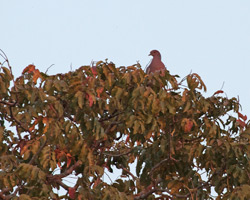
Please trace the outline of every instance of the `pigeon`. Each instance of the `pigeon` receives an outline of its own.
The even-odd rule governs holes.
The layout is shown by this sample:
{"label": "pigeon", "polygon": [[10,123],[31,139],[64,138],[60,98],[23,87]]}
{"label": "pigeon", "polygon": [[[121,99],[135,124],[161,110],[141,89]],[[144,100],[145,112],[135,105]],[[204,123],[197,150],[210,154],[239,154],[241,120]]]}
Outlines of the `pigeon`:
{"label": "pigeon", "polygon": [[149,56],[153,56],[153,58],[151,62],[147,68],[146,71],[147,74],[153,73],[157,71],[161,71],[161,72],[166,70],[166,68],[164,64],[161,60],[161,55],[159,51],[157,50],[152,50],[149,55]]}

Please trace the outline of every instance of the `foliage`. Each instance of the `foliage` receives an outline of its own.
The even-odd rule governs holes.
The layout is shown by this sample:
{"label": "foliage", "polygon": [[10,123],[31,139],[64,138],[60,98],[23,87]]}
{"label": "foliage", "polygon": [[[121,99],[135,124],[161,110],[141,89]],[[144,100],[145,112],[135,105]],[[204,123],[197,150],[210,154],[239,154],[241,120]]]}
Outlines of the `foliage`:
{"label": "foliage", "polygon": [[[68,73],[49,76],[41,72],[33,65],[27,66],[23,71],[22,75],[14,79],[7,57],[2,53],[5,60],[1,63],[0,88],[0,198],[5,199],[161,199],[212,199],[212,187],[218,195],[216,199],[250,199],[250,147],[249,143],[250,135],[250,127],[246,117],[239,112],[240,105],[236,98],[228,99],[220,89],[210,97],[203,97],[201,90],[206,88],[198,74],[190,74],[180,81],[178,76],[170,75],[168,71],[163,74],[157,73],[146,75],[139,64],[127,67],[117,67],[112,63],[99,61],[94,67],[84,66]],[[113,174],[115,169],[121,169],[123,173],[109,184],[103,177],[107,171]],[[64,178],[76,177],[74,186],[69,186]],[[56,189],[64,188],[68,193],[60,196]],[[130,168],[133,162],[136,167],[134,174]]]}

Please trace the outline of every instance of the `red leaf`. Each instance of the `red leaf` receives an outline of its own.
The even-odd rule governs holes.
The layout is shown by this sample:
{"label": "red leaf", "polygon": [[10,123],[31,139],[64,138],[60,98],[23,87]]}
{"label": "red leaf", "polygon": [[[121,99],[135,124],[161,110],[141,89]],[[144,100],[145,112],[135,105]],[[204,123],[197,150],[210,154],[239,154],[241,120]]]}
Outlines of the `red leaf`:
{"label": "red leaf", "polygon": [[212,95],[220,94],[218,93],[223,93],[225,92],[221,90],[219,90],[217,91]]}
{"label": "red leaf", "polygon": [[103,92],[104,88],[102,87],[100,87],[96,89],[96,91],[98,98],[100,98],[100,94]]}
{"label": "red leaf", "polygon": [[193,126],[193,121],[189,119],[185,120],[184,132],[186,133],[190,132]]}
{"label": "red leaf", "polygon": [[238,113],[238,117],[244,120],[245,122],[247,120],[247,116],[245,114],[245,116],[239,112]]}
{"label": "red leaf", "polygon": [[75,199],[75,192],[76,194],[75,188],[70,188],[68,189],[69,195],[69,196],[71,199]]}
{"label": "red leaf", "polygon": [[127,145],[128,141],[129,143],[130,135],[127,135],[125,142]]}
{"label": "red leaf", "polygon": [[67,169],[70,165],[72,160],[72,157],[68,152],[66,156],[67,156]]}
{"label": "red leaf", "polygon": [[94,182],[93,188],[94,188],[100,184],[101,182],[101,180],[99,176]]}
{"label": "red leaf", "polygon": [[24,74],[26,72],[30,73],[34,71],[35,70],[35,66],[31,64],[29,65],[23,70],[22,74]]}
{"label": "red leaf", "polygon": [[89,95],[88,94],[89,106],[92,107],[93,103],[93,98]]}
{"label": "red leaf", "polygon": [[91,70],[94,76],[96,76],[98,74],[97,71],[96,66],[92,66],[94,67],[91,67]]}
{"label": "red leaf", "polygon": [[240,127],[243,128],[246,126],[245,122],[239,119],[239,120],[236,121],[238,122]]}

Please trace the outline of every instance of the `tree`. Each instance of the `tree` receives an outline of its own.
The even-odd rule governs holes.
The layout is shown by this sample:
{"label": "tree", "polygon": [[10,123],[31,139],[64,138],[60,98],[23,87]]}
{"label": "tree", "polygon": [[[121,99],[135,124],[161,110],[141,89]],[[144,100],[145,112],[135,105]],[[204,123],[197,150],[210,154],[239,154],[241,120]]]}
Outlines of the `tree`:
{"label": "tree", "polygon": [[[212,188],[217,194],[217,199],[250,199],[250,127],[246,117],[239,112],[240,104],[236,98],[228,99],[221,89],[209,97],[204,97],[201,90],[206,90],[205,85],[198,74],[192,73],[180,81],[178,75],[171,75],[167,70],[164,74],[156,73],[146,75],[139,64],[127,67],[117,67],[112,63],[99,61],[95,67],[84,66],[64,74],[48,75],[39,71],[34,65],[28,65],[23,71],[22,75],[15,79],[7,57],[2,53],[4,60],[1,64],[0,85],[0,199],[212,199]],[[106,172],[112,173],[116,168],[122,170],[122,174],[110,183],[102,178]],[[62,178],[75,177],[73,187]],[[63,188],[68,192],[60,196],[56,189]],[[134,174],[129,167],[133,162],[137,166]]]}

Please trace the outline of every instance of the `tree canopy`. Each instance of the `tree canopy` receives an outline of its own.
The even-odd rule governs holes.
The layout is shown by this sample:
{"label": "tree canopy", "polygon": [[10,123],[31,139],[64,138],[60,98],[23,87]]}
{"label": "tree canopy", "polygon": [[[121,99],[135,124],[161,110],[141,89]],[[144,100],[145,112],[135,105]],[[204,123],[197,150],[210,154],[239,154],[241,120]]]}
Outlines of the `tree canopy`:
{"label": "tree canopy", "polygon": [[[246,116],[240,113],[240,105],[237,98],[228,98],[223,91],[219,90],[209,97],[203,96],[203,90],[207,88],[198,74],[192,73],[181,79],[176,75],[172,75],[168,72],[145,74],[139,63],[128,67],[116,67],[114,63],[100,61],[94,66],[83,66],[76,70],[64,74],[48,75],[42,72],[33,64],[27,66],[19,77],[14,78],[8,59],[2,54],[4,58],[1,64],[0,79],[0,199],[117,199],[214,199],[214,195],[219,199],[250,199],[250,127]],[[117,174],[116,179],[109,181],[103,178],[107,173],[117,173],[117,169],[121,170],[121,174]],[[58,193],[59,188],[63,188],[67,191],[62,194]],[[72,179],[74,183],[69,186],[67,179]],[[136,166],[133,171],[131,164]]]}

